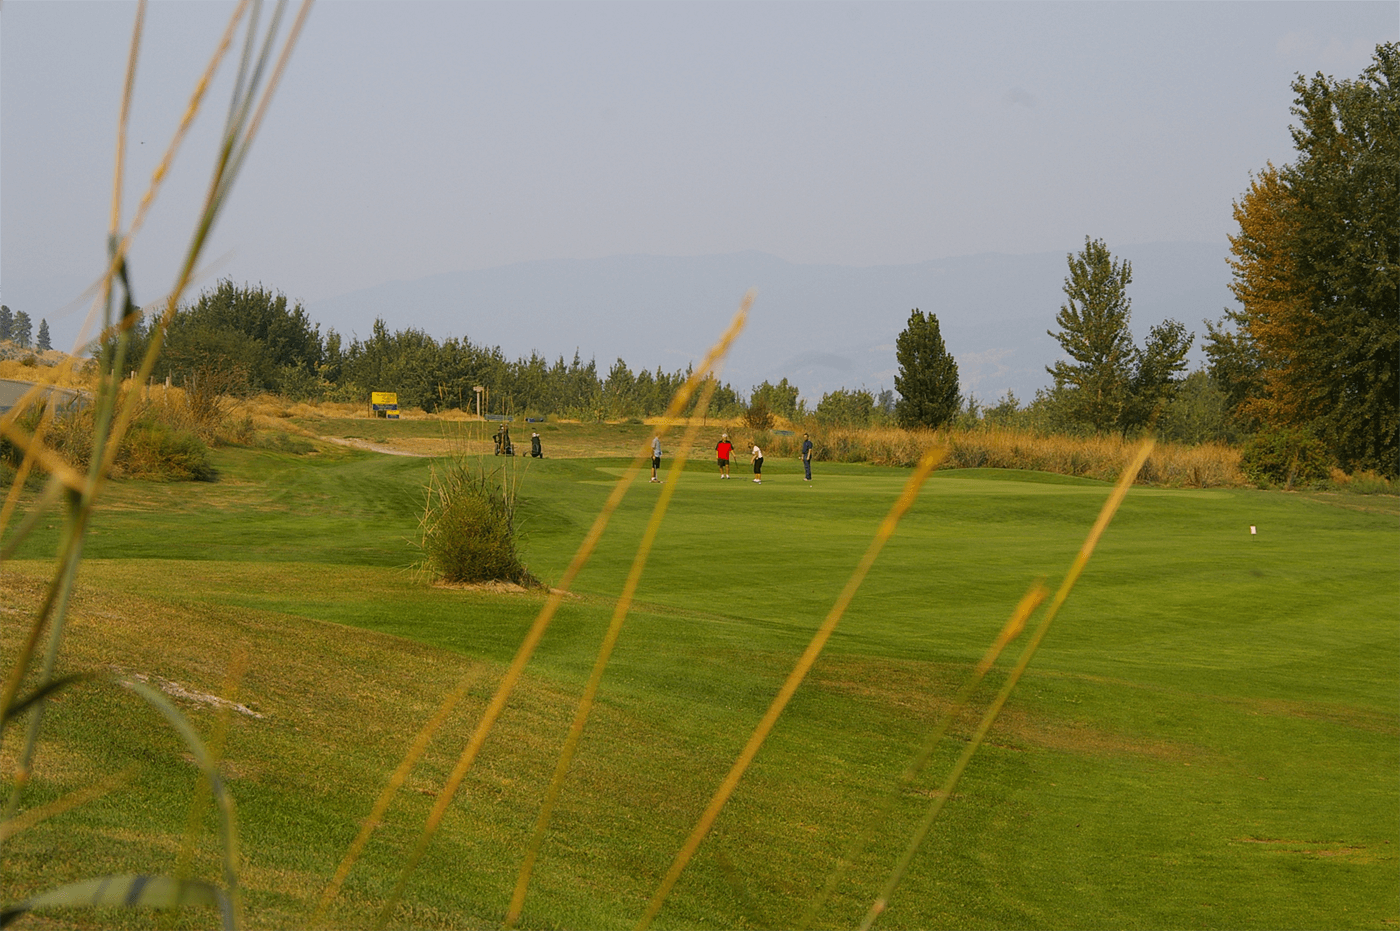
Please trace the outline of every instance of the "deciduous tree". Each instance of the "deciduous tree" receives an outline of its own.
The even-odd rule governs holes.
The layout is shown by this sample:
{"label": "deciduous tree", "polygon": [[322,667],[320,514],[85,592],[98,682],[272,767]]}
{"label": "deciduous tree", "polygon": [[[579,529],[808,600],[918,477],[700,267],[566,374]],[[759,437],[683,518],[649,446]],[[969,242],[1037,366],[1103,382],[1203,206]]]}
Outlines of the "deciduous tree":
{"label": "deciduous tree", "polygon": [[[1294,80],[1296,126],[1291,128],[1298,159],[1282,168],[1266,167],[1234,207],[1239,233],[1231,238],[1233,289],[1243,308],[1233,316],[1239,330],[1212,339],[1211,358],[1245,371],[1239,382],[1253,393],[1243,407],[1273,429],[1307,428],[1324,442],[1344,467],[1374,469],[1393,476],[1400,467],[1400,290],[1400,98],[1400,44],[1378,45],[1373,62],[1357,80],[1336,80],[1319,74]],[[1249,384],[1247,361],[1257,359],[1258,380]]]}
{"label": "deciduous tree", "polygon": [[827,424],[850,426],[866,426],[870,424],[876,412],[876,403],[874,395],[870,391],[863,389],[850,390],[842,388],[824,394],[816,407],[815,414],[818,421]]}

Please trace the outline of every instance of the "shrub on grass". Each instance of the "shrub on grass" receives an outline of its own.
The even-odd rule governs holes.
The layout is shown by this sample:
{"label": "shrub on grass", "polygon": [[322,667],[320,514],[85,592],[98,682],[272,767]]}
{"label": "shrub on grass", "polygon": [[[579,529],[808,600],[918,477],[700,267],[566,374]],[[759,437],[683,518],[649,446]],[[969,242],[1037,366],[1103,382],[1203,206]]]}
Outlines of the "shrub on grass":
{"label": "shrub on grass", "polygon": [[514,495],[510,475],[504,470],[489,472],[482,466],[460,459],[441,470],[434,470],[426,490],[426,502],[420,525],[423,568],[444,581],[459,583],[501,581],[530,586],[537,583],[519,559],[514,522]]}
{"label": "shrub on grass", "polygon": [[1374,471],[1362,470],[1350,475],[1335,467],[1331,471],[1331,486],[1356,494],[1367,495],[1383,494],[1392,495],[1397,493],[1396,483],[1392,482]]}
{"label": "shrub on grass", "polygon": [[744,415],[745,422],[748,427],[758,430],[766,430],[773,427],[775,420],[774,416],[765,398],[757,395],[751,402]]}
{"label": "shrub on grass", "polygon": [[1259,432],[1246,443],[1241,457],[1241,469],[1250,480],[1259,486],[1282,485],[1285,489],[1300,485],[1312,485],[1328,479],[1333,463],[1325,444],[1306,429],[1272,428]]}
{"label": "shrub on grass", "polygon": [[218,476],[211,460],[209,447],[194,433],[174,427],[158,418],[148,416],[133,423],[126,436],[118,456],[118,464],[127,475],[152,479],[172,481],[214,481]]}
{"label": "shrub on grass", "polygon": [[[218,473],[212,464],[209,447],[195,431],[189,428],[188,418],[180,415],[178,406],[143,401],[130,427],[122,438],[114,462],[114,473],[121,476],[170,481],[214,481]],[[93,456],[94,409],[85,405],[60,407],[44,431],[44,444],[58,453],[79,471],[85,471]],[[17,418],[17,425],[32,435],[44,417],[44,405],[34,405]],[[23,458],[23,451],[8,440],[0,440],[0,459],[16,469]]]}

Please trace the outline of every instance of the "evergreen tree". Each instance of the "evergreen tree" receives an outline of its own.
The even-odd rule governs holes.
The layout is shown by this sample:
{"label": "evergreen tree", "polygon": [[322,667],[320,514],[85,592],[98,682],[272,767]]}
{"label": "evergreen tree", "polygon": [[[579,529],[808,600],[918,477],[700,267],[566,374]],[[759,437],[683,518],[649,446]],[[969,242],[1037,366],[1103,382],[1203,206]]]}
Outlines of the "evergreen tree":
{"label": "evergreen tree", "polygon": [[46,318],[41,320],[36,340],[36,346],[41,351],[48,351],[52,349],[49,329]]}
{"label": "evergreen tree", "polygon": [[1180,376],[1186,366],[1186,356],[1194,340],[1194,333],[1188,333],[1180,322],[1169,319],[1152,329],[1142,350],[1135,353],[1135,369],[1131,383],[1130,402],[1125,428],[1152,429],[1167,406],[1173,399],[1182,380]]}
{"label": "evergreen tree", "polygon": [[1051,395],[1061,421],[1098,432],[1123,432],[1152,427],[1176,392],[1194,336],[1179,321],[1167,320],[1152,329],[1142,350],[1135,347],[1130,329],[1131,301],[1125,290],[1132,279],[1131,262],[1115,259],[1102,240],[1086,238],[1083,251],[1067,256],[1070,273],[1062,287],[1067,299],[1056,317],[1060,332],[1050,331],[1073,362],[1060,361],[1046,370],[1054,376],[1055,386]]}
{"label": "evergreen tree", "polygon": [[0,305],[0,340],[8,340],[12,338],[13,318],[13,313],[9,307],[5,305]]}
{"label": "evergreen tree", "polygon": [[950,421],[959,409],[959,376],[956,362],[945,346],[936,316],[932,313],[926,315],[916,308],[912,310],[907,326],[896,339],[896,355],[899,371],[895,378],[895,390],[901,395],[896,405],[896,417],[900,425],[906,427],[938,427]]}
{"label": "evergreen tree", "polygon": [[1070,419],[1082,422],[1096,431],[1109,431],[1121,427],[1129,401],[1134,350],[1130,328],[1131,300],[1125,292],[1132,279],[1131,262],[1115,259],[1103,241],[1086,238],[1083,251],[1067,256],[1070,273],[1062,285],[1066,298],[1056,318],[1061,332],[1049,331],[1073,361],[1059,361],[1046,369],[1054,378],[1056,391],[1065,399]]}
{"label": "evergreen tree", "polygon": [[19,347],[29,348],[32,341],[32,325],[29,315],[24,311],[19,311],[14,314],[10,337]]}

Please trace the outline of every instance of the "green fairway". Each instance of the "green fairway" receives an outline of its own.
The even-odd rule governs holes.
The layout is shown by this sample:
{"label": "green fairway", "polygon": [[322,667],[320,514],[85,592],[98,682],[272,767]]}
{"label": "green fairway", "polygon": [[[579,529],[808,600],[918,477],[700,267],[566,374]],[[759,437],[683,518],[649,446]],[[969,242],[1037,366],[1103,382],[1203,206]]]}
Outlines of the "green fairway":
{"label": "green fairway", "polygon": [[[1132,489],[1070,599],[877,927],[1228,928],[1394,927],[1400,920],[1400,625],[1396,499],[1140,487]],[[475,676],[468,700],[416,770],[348,883],[332,925],[369,925],[473,726],[544,599],[540,593],[504,594],[436,588],[412,570],[418,512],[432,461],[329,449],[306,455],[226,448],[218,484],[114,484],[88,538],[68,667],[119,666],[218,692],[232,654],[250,655],[239,699],[265,718],[234,717],[226,753],[243,832],[249,925],[299,927],[414,734],[461,675]],[[808,486],[796,461],[769,461],[761,486],[741,467],[723,482],[708,459],[662,476],[676,491],[564,792],[524,912],[525,927],[632,927],[712,793],[854,569],[910,472],[821,462]],[[658,927],[791,927],[1032,582],[1058,586],[1110,491],[1106,483],[1043,474],[968,470],[936,472],[876,564],[826,650],[661,912]],[[660,486],[643,475],[625,498],[413,880],[395,926],[499,927],[539,802]],[[134,784],[16,837],[6,847],[4,900],[93,873],[167,869],[178,845],[194,778],[169,732],[121,697],[95,688],[66,695],[53,714],[32,797],[44,801],[136,760],[145,766]],[[556,583],[627,463],[580,458],[517,462],[525,560],[537,578]],[[856,925],[1022,645],[1014,642],[938,750],[932,770],[896,801],[896,819],[817,918],[819,928]],[[0,575],[0,595],[16,614],[37,599],[59,522],[50,520]],[[141,917],[52,913],[63,924],[144,923]],[[207,733],[214,716],[193,704],[186,710]],[[12,652],[19,626],[11,619],[1,646]],[[208,924],[194,913],[175,926]]]}

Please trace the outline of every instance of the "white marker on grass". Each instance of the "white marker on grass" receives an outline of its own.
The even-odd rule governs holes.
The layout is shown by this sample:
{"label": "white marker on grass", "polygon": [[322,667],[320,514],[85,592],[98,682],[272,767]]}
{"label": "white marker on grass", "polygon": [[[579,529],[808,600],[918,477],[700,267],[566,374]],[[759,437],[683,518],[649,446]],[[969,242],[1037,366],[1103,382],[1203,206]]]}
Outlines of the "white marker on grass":
{"label": "white marker on grass", "polygon": [[1250,534],[1252,535],[1256,535],[1256,526],[1251,524],[1250,529]]}

